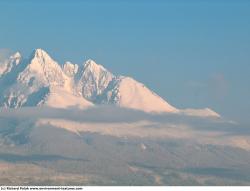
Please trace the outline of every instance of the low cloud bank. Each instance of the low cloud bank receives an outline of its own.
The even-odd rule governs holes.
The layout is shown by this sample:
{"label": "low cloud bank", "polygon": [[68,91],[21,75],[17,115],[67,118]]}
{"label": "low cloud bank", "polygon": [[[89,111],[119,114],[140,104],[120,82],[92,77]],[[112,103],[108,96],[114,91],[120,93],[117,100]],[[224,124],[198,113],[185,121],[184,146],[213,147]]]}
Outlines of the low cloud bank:
{"label": "low cloud bank", "polygon": [[229,135],[250,135],[250,129],[248,126],[235,123],[219,118],[213,118],[195,117],[178,114],[152,114],[134,110],[122,108],[111,106],[96,106],[85,110],[81,110],[76,108],[62,109],[53,108],[45,107],[25,107],[17,109],[8,109],[0,108],[0,118],[14,118],[18,120],[26,119],[35,121],[42,118],[51,119],[62,119],[83,123],[133,123],[141,121],[147,121],[162,124],[184,125],[188,126],[194,130],[205,131],[210,131],[223,132]]}
{"label": "low cloud bank", "polygon": [[161,139],[165,140],[167,139],[202,144],[206,144],[235,147],[250,151],[250,129],[246,126],[235,123],[219,118],[213,118],[195,117],[179,114],[158,114],[146,113],[139,111],[111,106],[100,106],[82,110],[76,108],[60,109],[45,107],[25,107],[17,109],[0,109],[0,128],[6,128],[8,126],[16,126],[22,128],[22,129],[36,127],[49,126],[66,130],[77,134],[81,136],[81,133],[88,132],[117,137],[128,137],[148,139]]}

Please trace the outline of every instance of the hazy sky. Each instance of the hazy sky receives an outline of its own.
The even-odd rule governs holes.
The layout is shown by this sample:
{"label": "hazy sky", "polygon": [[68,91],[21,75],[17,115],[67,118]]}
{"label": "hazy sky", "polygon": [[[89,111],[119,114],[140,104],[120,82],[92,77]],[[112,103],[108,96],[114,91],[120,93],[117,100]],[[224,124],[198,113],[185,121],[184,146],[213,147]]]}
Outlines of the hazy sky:
{"label": "hazy sky", "polygon": [[137,0],[90,1],[71,0],[73,1],[53,0],[34,1],[28,0],[0,0],[0,48],[9,49],[13,51],[19,51],[27,57],[35,48],[43,48],[54,58],[62,63],[68,60],[77,63],[81,63],[88,58],[91,58],[116,74],[129,75],[145,84],[172,104],[179,108],[192,107],[198,108],[203,107],[210,107],[224,116],[237,120],[248,121],[250,115],[250,1],[236,0],[206,0],[187,1],[147,0],[143,1]]}

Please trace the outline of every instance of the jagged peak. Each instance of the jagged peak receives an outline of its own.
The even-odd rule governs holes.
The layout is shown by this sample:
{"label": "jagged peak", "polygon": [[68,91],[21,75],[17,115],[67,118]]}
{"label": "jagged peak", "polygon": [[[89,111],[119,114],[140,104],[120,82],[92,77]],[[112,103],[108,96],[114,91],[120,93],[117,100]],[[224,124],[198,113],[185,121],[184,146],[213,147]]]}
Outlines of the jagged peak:
{"label": "jagged peak", "polygon": [[83,72],[84,73],[86,74],[91,73],[98,78],[100,78],[96,76],[101,76],[106,75],[108,74],[110,79],[111,79],[116,76],[113,75],[115,74],[113,74],[103,66],[90,59],[88,60],[84,63]]}
{"label": "jagged peak", "polygon": [[63,64],[66,65],[74,65],[72,62],[68,61],[67,61]]}
{"label": "jagged peak", "polygon": [[31,56],[29,60],[32,65],[37,65],[37,64],[45,66],[54,66],[58,68],[60,67],[61,69],[61,66],[52,58],[50,56],[45,50],[38,48],[39,49],[35,49],[31,55]]}
{"label": "jagged peak", "polygon": [[41,49],[35,49],[32,53],[30,57],[27,61],[27,70],[30,71],[30,70],[34,72],[35,71],[38,73],[46,73],[46,75],[50,75],[50,78],[53,78],[57,75],[54,73],[62,73],[62,68],[55,60],[51,58],[47,52]]}
{"label": "jagged peak", "polygon": [[36,49],[32,52],[31,57],[31,59],[35,59],[34,58],[38,59],[49,60],[53,60],[48,53],[44,50],[40,48],[39,48],[37,49]]}
{"label": "jagged peak", "polygon": [[66,61],[63,65],[63,67],[64,69],[69,68],[74,68],[75,66],[76,65],[70,62],[71,61]]}
{"label": "jagged peak", "polygon": [[90,64],[94,65],[98,65],[94,60],[90,59],[89,59],[85,61],[85,65],[90,65]]}
{"label": "jagged peak", "polygon": [[101,65],[97,64],[94,60],[90,59],[88,59],[84,64],[84,69],[89,69],[93,71],[100,70],[108,70],[105,68]]}
{"label": "jagged peak", "polygon": [[48,55],[48,53],[44,50],[40,48],[38,48],[33,51],[35,55],[40,56],[44,55]]}
{"label": "jagged peak", "polygon": [[[9,89],[13,95],[15,94],[19,96],[19,103],[14,103],[15,107],[19,107],[25,96],[29,94],[29,97],[37,88],[44,87],[57,88],[73,95],[81,96],[97,104],[102,103],[108,104],[111,103],[124,107],[142,110],[148,112],[172,112],[195,116],[210,116],[221,117],[210,108],[200,109],[192,109],[180,110],[173,107],[143,84],[130,77],[124,76],[116,76],[114,75],[101,65],[97,64],[94,60],[89,59],[83,64],[79,65],[69,62],[65,62],[64,65],[60,65],[50,57],[48,53],[42,49],[39,48],[34,50],[30,58],[26,60],[21,61],[20,67],[16,67],[17,70],[12,70],[12,67],[18,64],[21,57],[21,53],[17,52],[10,57],[14,59],[7,60],[0,69],[0,75],[5,74],[8,72],[14,71],[13,75],[11,75],[11,83],[7,84]],[[21,86],[17,88],[15,83],[12,87],[12,81]],[[9,98],[13,98],[12,94],[8,94]],[[2,82],[8,81],[4,79]]]}
{"label": "jagged peak", "polygon": [[17,52],[15,53],[9,57],[12,59],[20,59],[22,57],[20,52]]}
{"label": "jagged peak", "polygon": [[64,71],[66,75],[71,76],[72,76],[77,73],[79,66],[76,64],[71,63],[71,62],[68,61],[64,63],[63,67],[63,71]]}
{"label": "jagged peak", "polygon": [[20,53],[21,52],[17,52],[13,54],[9,57],[9,61],[13,62],[15,64],[13,65],[18,65],[19,64],[22,57]]}

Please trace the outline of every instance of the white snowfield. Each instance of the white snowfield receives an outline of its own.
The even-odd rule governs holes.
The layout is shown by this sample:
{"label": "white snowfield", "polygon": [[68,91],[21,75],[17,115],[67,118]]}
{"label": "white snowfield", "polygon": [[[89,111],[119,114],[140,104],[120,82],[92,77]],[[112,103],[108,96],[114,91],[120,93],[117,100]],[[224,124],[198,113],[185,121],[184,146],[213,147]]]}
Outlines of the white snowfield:
{"label": "white snowfield", "polygon": [[107,94],[106,101],[109,103],[113,103],[118,105],[122,107],[126,107],[134,109],[140,109],[146,112],[173,112],[175,113],[179,111],[174,107],[169,104],[160,97],[153,92],[149,90],[146,86],[140,83],[129,77],[125,77],[121,76],[122,77],[118,77],[112,84],[112,87],[108,90],[107,91],[106,96]]}
{"label": "white snowfield", "polygon": [[20,53],[16,53],[7,60],[0,64],[0,107],[15,108],[26,106],[34,106],[47,105],[51,107],[63,108],[72,107],[77,107],[82,109],[101,104],[109,104],[121,107],[150,112],[159,113],[166,112],[203,117],[219,117],[221,116],[209,108],[203,109],[186,109],[184,110],[178,109],[168,103],[154,92],[150,90],[143,84],[130,77],[116,76],[106,69],[101,65],[97,64],[92,60],[88,60],[84,63],[79,65],[67,62],[63,65],[61,65],[51,58],[48,53],[41,49],[36,49],[31,55],[29,59],[23,59]]}

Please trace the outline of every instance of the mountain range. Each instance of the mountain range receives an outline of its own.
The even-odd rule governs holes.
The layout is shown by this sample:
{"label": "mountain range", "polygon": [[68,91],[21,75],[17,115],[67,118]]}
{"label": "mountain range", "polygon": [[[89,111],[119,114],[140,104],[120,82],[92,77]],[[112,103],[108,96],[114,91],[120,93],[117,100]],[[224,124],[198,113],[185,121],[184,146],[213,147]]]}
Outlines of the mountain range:
{"label": "mountain range", "polygon": [[170,104],[148,88],[143,84],[130,77],[122,76],[117,76],[113,74],[101,65],[90,59],[82,64],[74,64],[68,61],[62,65],[58,63],[45,51],[41,49],[34,50],[29,58],[23,58],[19,52],[14,54],[0,64],[0,106],[7,108],[17,108],[27,106],[32,107],[46,105],[51,107],[60,108],[77,107],[83,109],[98,105],[113,105],[121,107],[144,111],[145,112],[162,113],[166,112],[171,113],[178,113],[187,115],[207,117],[220,117],[220,115],[209,108],[201,109],[178,109]]}
{"label": "mountain range", "polygon": [[250,179],[250,135],[249,126],[228,120],[208,108],[202,109],[180,109],[170,104],[143,84],[130,77],[120,76],[115,75],[101,65],[96,63],[92,60],[88,60],[82,64],[76,64],[69,62],[62,64],[58,63],[42,49],[35,49],[29,58],[24,58],[20,53],[16,53],[0,63],[0,185],[98,185],[122,185],[126,186],[137,185],[231,185],[249,185]]}

